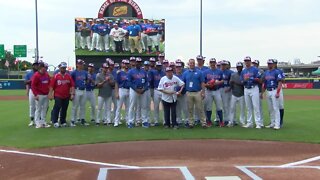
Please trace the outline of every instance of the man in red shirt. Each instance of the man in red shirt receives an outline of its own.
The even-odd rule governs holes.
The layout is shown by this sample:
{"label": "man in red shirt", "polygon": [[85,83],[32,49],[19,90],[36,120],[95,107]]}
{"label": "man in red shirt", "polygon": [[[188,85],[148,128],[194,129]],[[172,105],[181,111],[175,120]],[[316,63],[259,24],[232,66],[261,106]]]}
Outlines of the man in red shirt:
{"label": "man in red shirt", "polygon": [[55,101],[54,106],[51,112],[51,120],[54,125],[55,128],[61,127],[60,126],[58,122],[59,113],[60,111],[60,123],[62,127],[66,127],[66,119],[67,111],[69,103],[69,100],[73,100],[75,92],[74,91],[74,82],[71,77],[70,74],[66,73],[66,70],[67,64],[63,62],[60,65],[60,72],[57,73],[52,79],[50,84],[50,88],[49,99],[51,100],[54,98]]}
{"label": "man in red shirt", "polygon": [[41,62],[40,64],[39,62],[39,68],[38,72],[35,73],[33,77],[31,86],[36,102],[35,120],[36,128],[46,128],[51,126],[46,124],[46,118],[49,101],[48,103],[48,95],[49,91],[50,77],[45,66],[45,63]]}

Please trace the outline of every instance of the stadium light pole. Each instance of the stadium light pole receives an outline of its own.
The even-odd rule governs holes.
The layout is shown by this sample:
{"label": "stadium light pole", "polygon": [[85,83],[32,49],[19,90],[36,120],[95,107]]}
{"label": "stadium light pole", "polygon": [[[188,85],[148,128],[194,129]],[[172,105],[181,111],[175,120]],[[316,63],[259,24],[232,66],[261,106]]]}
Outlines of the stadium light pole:
{"label": "stadium light pole", "polygon": [[200,0],[200,54],[202,57],[202,0]]}
{"label": "stadium light pole", "polygon": [[36,20],[36,48],[35,55],[36,53],[35,58],[35,62],[38,62],[39,60],[39,53],[38,38],[38,11],[37,4],[37,0],[35,0],[35,6]]}

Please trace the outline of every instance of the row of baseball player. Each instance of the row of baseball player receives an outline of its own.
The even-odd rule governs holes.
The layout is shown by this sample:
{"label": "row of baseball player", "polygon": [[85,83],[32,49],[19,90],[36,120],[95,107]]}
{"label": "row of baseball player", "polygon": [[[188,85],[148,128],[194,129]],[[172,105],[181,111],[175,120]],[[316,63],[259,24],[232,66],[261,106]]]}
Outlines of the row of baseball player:
{"label": "row of baseball player", "polygon": [[[212,126],[212,116],[213,102],[215,103],[218,125],[233,127],[236,123],[236,103],[240,106],[240,125],[247,128],[253,128],[253,114],[257,129],[264,127],[264,122],[262,112],[262,94],[266,91],[270,120],[269,128],[280,129],[283,121],[283,95],[281,85],[284,80],[283,72],[276,68],[276,61],[272,59],[268,60],[268,70],[264,73],[257,68],[259,61],[253,61],[254,67],[249,56],[244,59],[245,67],[241,61],[236,64],[237,72],[231,72],[229,61],[222,61],[219,66],[214,58],[209,60],[210,67],[204,66],[204,59],[201,55],[197,57],[197,67],[193,58],[188,61],[189,69],[184,69],[184,64],[179,60],[171,64],[160,56],[157,63],[154,57],[144,63],[142,68],[142,59],[133,57],[128,60],[122,60],[121,69],[114,70],[114,63],[110,58],[103,64],[100,73],[95,74],[94,65],[90,63],[86,72],[84,68],[84,63],[81,59],[77,61],[77,69],[69,74],[65,69],[67,63],[60,63],[60,70],[50,79],[45,71],[45,66],[40,63],[39,69],[32,79],[31,88],[29,92],[31,125],[35,119],[36,127],[46,127],[45,116],[47,109],[48,99],[55,99],[55,104],[51,113],[51,121],[55,127],[66,126],[66,115],[69,99],[73,101],[70,126],[76,126],[78,106],[80,107],[79,118],[82,125],[89,125],[85,119],[85,106],[87,99],[90,100],[91,108],[90,118],[97,125],[104,124],[118,126],[120,121],[122,105],[125,104],[125,118],[128,128],[133,128],[135,124],[142,123],[142,128],[151,126],[150,113],[150,105],[153,100],[154,115],[152,125],[158,126],[163,121],[159,112],[160,102],[163,106],[164,112],[164,126],[178,128],[180,123],[191,129],[195,123],[200,123],[204,128]],[[98,107],[96,108],[94,89],[99,88],[98,99]],[[36,110],[34,115],[32,107],[31,97],[35,97]],[[245,105],[247,109],[247,119],[245,115]],[[114,112],[111,112],[113,102]],[[60,118],[60,125],[57,119]]]}
{"label": "row of baseball player", "polygon": [[[147,54],[156,53],[160,52],[159,46],[160,42],[164,42],[164,37],[165,29],[164,23],[155,24],[153,20],[145,20],[141,22],[138,20],[124,20],[120,22],[116,21],[117,22],[101,18],[103,19],[89,19],[88,22],[76,21],[75,28],[75,47],[78,49],[84,49],[109,52],[112,50],[114,52],[121,53],[129,51],[134,54],[136,49],[139,53],[146,52]],[[153,47],[155,50],[153,53]]]}

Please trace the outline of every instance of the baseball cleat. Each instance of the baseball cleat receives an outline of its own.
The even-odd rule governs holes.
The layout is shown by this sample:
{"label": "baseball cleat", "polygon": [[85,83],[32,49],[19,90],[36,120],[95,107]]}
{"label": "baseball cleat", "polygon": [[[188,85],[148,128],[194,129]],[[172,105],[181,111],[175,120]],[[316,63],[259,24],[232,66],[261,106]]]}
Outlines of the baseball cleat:
{"label": "baseball cleat", "polygon": [[30,127],[34,126],[35,122],[34,124],[34,121],[29,121],[31,122],[27,125]]}
{"label": "baseball cleat", "polygon": [[59,128],[60,127],[59,123],[54,123],[54,128]]}
{"label": "baseball cleat", "polygon": [[67,125],[68,124],[65,123],[61,124],[61,127],[67,127]]}
{"label": "baseball cleat", "polygon": [[119,123],[115,122],[114,125],[114,127],[118,127],[119,125]]}
{"label": "baseball cleat", "polygon": [[127,127],[130,129],[134,127],[133,123],[129,123]]}
{"label": "baseball cleat", "polygon": [[265,127],[267,128],[274,128],[274,126],[275,125],[271,124],[267,126]]}
{"label": "baseball cleat", "polygon": [[149,128],[149,126],[150,126],[148,122],[144,122],[143,124],[142,122],[142,127],[145,128]]}
{"label": "baseball cleat", "polygon": [[71,127],[76,127],[76,125],[74,121],[71,121],[70,126]]}
{"label": "baseball cleat", "polygon": [[276,126],[272,129],[277,130],[281,129],[279,128],[281,127]]}
{"label": "baseball cleat", "polygon": [[245,128],[253,128],[253,126],[249,124],[248,124],[243,127]]}
{"label": "baseball cleat", "polygon": [[258,126],[257,124],[256,129],[262,129],[262,128],[259,124]]}

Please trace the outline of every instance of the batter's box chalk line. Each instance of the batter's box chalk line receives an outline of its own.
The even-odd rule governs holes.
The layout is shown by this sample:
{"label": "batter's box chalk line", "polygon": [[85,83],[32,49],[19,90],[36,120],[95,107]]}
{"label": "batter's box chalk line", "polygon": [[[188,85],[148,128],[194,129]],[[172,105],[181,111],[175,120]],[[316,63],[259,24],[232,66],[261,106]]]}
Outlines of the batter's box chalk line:
{"label": "batter's box chalk line", "polygon": [[195,180],[195,179],[191,173],[188,169],[187,167],[183,166],[160,166],[158,167],[146,167],[128,168],[100,168],[99,174],[97,180],[107,180],[107,177],[109,170],[139,170],[143,169],[144,170],[148,169],[151,170],[168,169],[179,169],[186,180]]}
{"label": "batter's box chalk line", "polygon": [[286,164],[285,164],[278,166],[235,166],[244,173],[251,178],[255,180],[261,180],[263,179],[249,169],[250,168],[268,169],[276,168],[279,169],[315,169],[320,170],[320,166],[300,166],[300,165],[316,161],[320,160],[320,156],[316,156],[311,158],[299,161]]}

